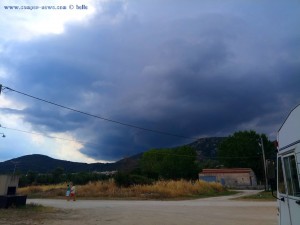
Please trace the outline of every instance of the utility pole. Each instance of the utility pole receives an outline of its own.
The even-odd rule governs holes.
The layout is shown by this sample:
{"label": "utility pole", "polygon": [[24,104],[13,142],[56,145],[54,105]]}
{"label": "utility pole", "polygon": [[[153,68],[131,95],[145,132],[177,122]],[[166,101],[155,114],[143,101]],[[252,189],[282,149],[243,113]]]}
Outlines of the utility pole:
{"label": "utility pole", "polygon": [[267,171],[266,164],[265,155],[263,141],[262,136],[260,136],[261,141],[261,145],[263,157],[264,168],[265,180],[265,191],[267,191],[268,187]]}
{"label": "utility pole", "polygon": [[[14,166],[13,172],[12,176],[15,176],[15,171],[16,173],[17,164],[20,162],[11,161],[11,162]],[[27,175],[26,174],[26,176],[27,176]]]}

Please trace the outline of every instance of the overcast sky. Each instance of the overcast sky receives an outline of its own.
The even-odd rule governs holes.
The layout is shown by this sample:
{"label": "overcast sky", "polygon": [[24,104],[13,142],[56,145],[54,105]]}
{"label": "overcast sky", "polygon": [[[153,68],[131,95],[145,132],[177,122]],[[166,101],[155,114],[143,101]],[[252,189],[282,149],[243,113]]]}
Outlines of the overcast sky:
{"label": "overcast sky", "polygon": [[[0,84],[5,86],[64,106],[123,123],[192,138],[188,139],[149,132],[91,117],[44,103],[5,89],[0,96],[0,132],[7,136],[0,139],[0,162],[27,154],[44,154],[55,158],[81,162],[114,161],[152,148],[176,146],[189,143],[200,137],[227,136],[237,131],[252,129],[259,133],[264,133],[273,141],[276,137],[276,133],[291,109],[300,103],[300,5],[300,1],[232,0],[199,0],[195,1],[173,0],[103,0],[33,0],[27,1],[15,0],[2,0],[1,4],[0,31]],[[4,6],[66,6],[67,10],[7,10]],[[77,10],[75,5],[86,5],[87,9]]]}

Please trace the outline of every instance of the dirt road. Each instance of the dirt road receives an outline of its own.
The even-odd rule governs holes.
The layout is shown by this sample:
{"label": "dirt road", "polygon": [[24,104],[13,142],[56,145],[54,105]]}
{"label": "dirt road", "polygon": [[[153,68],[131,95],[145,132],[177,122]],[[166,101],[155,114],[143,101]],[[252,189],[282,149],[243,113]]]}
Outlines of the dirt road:
{"label": "dirt road", "polygon": [[[276,202],[245,201],[237,200],[231,200],[232,196],[219,197],[193,200],[177,201],[148,201],[106,200],[79,200],[75,202],[69,202],[62,200],[38,199],[29,199],[27,203],[36,203],[63,209],[61,213],[53,218],[48,218],[44,224],[55,225],[77,225],[81,224],[92,225],[100,224],[109,225],[164,225],[189,225],[193,224],[202,225],[277,225]],[[240,195],[250,194],[247,191]]]}

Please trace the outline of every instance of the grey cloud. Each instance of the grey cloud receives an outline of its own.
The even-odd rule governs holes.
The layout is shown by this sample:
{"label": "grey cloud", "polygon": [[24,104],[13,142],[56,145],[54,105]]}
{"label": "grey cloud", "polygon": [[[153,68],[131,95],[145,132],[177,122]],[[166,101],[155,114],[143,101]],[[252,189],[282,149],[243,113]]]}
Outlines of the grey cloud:
{"label": "grey cloud", "polygon": [[[3,59],[13,65],[18,75],[18,79],[12,87],[61,104],[104,117],[147,128],[192,137],[227,135],[248,124],[252,124],[260,132],[272,134],[290,108],[300,101],[299,85],[299,60],[298,42],[299,32],[290,28],[296,25],[292,20],[282,20],[280,26],[286,25],[287,29],[284,35],[272,23],[272,17],[278,22],[281,17],[276,14],[280,7],[264,11],[259,7],[251,3],[248,8],[231,0],[228,7],[223,3],[214,9],[213,4],[205,1],[202,6],[197,0],[184,9],[176,3],[165,8],[167,3],[126,3],[118,1],[107,5],[103,14],[99,14],[86,26],[73,25],[68,27],[64,34],[16,44],[10,46],[10,54]],[[54,132],[72,131],[80,139],[84,138],[97,145],[86,144],[82,152],[97,159],[114,160],[156,147],[167,147],[174,146],[192,141],[143,131],[87,117],[63,110],[59,110],[28,99],[22,98],[28,104],[28,108],[21,112],[26,120],[36,128]],[[19,57],[13,63],[9,57],[17,54],[28,57]],[[118,21],[112,24],[106,22],[117,17]],[[10,97],[21,99],[17,94]],[[292,8],[293,17],[298,18]]]}

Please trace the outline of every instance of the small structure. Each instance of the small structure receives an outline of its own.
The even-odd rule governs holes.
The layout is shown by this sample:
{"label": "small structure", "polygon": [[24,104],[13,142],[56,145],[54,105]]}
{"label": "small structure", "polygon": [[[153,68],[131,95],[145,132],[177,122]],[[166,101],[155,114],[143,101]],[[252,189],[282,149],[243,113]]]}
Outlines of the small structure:
{"label": "small structure", "polygon": [[27,196],[24,196],[16,195],[16,193],[18,186],[19,180],[19,176],[13,175],[0,175],[0,208],[7,208],[13,205],[17,206],[26,204],[26,200]]}
{"label": "small structure", "polygon": [[257,185],[257,182],[256,177],[252,169],[248,168],[232,168],[230,169],[203,169],[203,170],[199,175],[199,179],[202,180],[209,182],[218,182],[225,186],[233,188],[244,187],[252,187]]}

